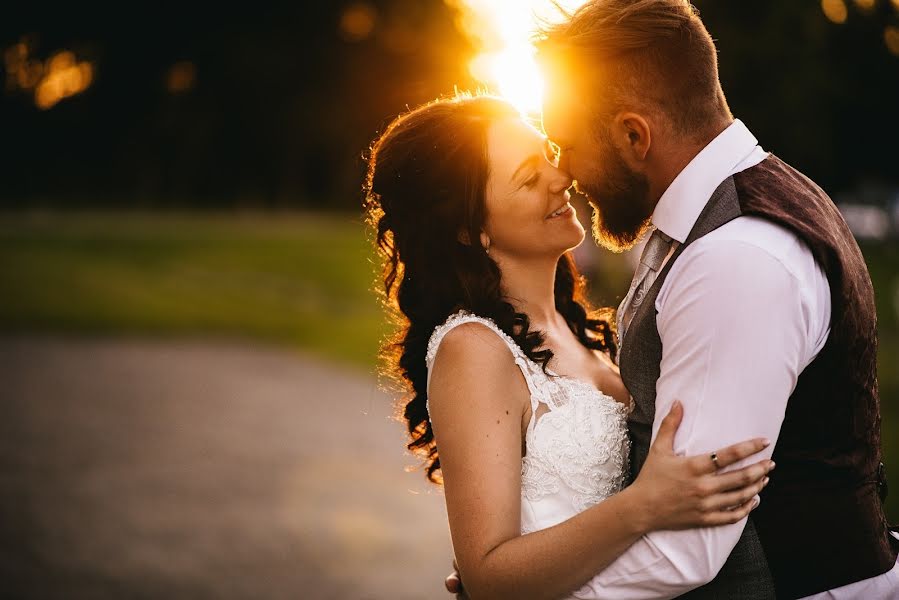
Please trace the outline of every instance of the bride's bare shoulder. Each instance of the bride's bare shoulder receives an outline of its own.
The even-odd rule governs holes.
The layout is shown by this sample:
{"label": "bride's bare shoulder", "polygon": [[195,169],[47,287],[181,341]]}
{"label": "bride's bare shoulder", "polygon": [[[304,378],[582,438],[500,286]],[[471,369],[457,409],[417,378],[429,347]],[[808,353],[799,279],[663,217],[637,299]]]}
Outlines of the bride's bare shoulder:
{"label": "bride's bare shoulder", "polygon": [[510,349],[506,341],[494,330],[486,324],[475,321],[461,323],[453,327],[443,335],[434,358],[434,366],[438,364],[460,368],[473,367],[499,367],[506,363],[514,365],[514,360]]}
{"label": "bride's bare shoulder", "polygon": [[523,393],[527,398],[527,385],[523,380],[508,343],[492,328],[480,322],[467,322],[455,326],[444,335],[435,353],[429,396],[432,402],[445,395],[477,397],[489,396],[494,401],[503,401],[503,397],[517,406],[522,401],[518,396]]}

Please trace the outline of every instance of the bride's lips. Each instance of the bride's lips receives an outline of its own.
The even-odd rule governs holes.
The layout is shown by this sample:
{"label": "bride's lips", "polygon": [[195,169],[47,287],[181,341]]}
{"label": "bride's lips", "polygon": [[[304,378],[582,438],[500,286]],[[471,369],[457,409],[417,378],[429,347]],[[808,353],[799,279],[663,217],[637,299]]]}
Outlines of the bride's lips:
{"label": "bride's lips", "polygon": [[548,215],[546,216],[546,220],[554,219],[565,216],[569,214],[574,210],[570,202],[566,202],[566,203],[556,209]]}

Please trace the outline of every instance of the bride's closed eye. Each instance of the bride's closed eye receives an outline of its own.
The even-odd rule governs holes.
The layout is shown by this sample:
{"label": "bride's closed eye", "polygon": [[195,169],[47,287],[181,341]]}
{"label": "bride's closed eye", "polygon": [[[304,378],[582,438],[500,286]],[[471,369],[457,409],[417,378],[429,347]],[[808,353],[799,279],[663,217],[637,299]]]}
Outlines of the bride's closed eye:
{"label": "bride's closed eye", "polygon": [[[557,168],[560,155],[558,146],[552,142],[548,138],[544,138],[543,147],[543,155],[546,161],[552,166]],[[523,185],[529,188],[533,187],[540,181],[541,169],[538,168],[528,179],[524,181]]]}

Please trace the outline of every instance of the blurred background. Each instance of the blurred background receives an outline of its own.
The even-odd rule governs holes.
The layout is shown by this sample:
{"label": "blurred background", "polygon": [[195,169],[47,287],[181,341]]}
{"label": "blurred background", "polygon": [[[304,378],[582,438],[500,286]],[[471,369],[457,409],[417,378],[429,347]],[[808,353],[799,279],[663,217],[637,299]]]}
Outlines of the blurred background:
{"label": "blurred background", "polygon": [[[405,451],[403,427],[391,418],[393,398],[378,387],[376,351],[387,330],[374,293],[376,268],[361,214],[361,181],[368,144],[394,115],[455,89],[487,89],[506,95],[528,113],[540,105],[529,41],[534,15],[549,15],[543,1],[457,0],[336,0],[304,3],[200,4],[13,3],[4,7],[0,28],[3,92],[0,96],[0,352],[0,589],[5,597],[187,597],[442,598],[442,578],[450,569],[451,551],[442,498]],[[720,50],[720,73],[732,109],[771,150],[818,182],[837,201],[866,255],[877,296],[885,463],[893,480],[899,475],[899,0],[818,0],[731,2],[695,1]],[[587,243],[577,253],[597,305],[617,305],[630,282],[632,255],[613,256]],[[887,499],[890,520],[899,522],[899,492]]]}

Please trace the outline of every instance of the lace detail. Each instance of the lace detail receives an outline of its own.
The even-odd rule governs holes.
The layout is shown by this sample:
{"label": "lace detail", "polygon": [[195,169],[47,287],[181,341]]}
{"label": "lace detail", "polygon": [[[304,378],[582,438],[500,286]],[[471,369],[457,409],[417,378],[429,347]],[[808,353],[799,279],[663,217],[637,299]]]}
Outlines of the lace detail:
{"label": "lace detail", "polygon": [[548,382],[557,386],[552,397],[564,397],[567,401],[540,416],[528,431],[526,439],[527,452],[522,461],[522,496],[532,503],[565,490],[577,513],[620,491],[624,484],[630,447],[626,419],[629,407],[598,391],[590,384],[574,378],[558,376]]}
{"label": "lace detail", "polygon": [[[489,327],[506,342],[527,383],[531,396],[532,412],[525,439],[527,451],[522,460],[521,479],[522,517],[521,530],[523,534],[553,525],[597,503],[622,489],[625,482],[630,448],[626,418],[634,406],[618,402],[589,383],[576,378],[559,375],[550,370],[545,373],[540,365],[529,359],[511,337],[499,328],[494,321],[462,310],[456,313],[435,329],[429,341],[426,356],[429,377],[439,345],[449,331],[462,323],[477,322]],[[547,405],[548,410],[537,416],[540,403]]]}

